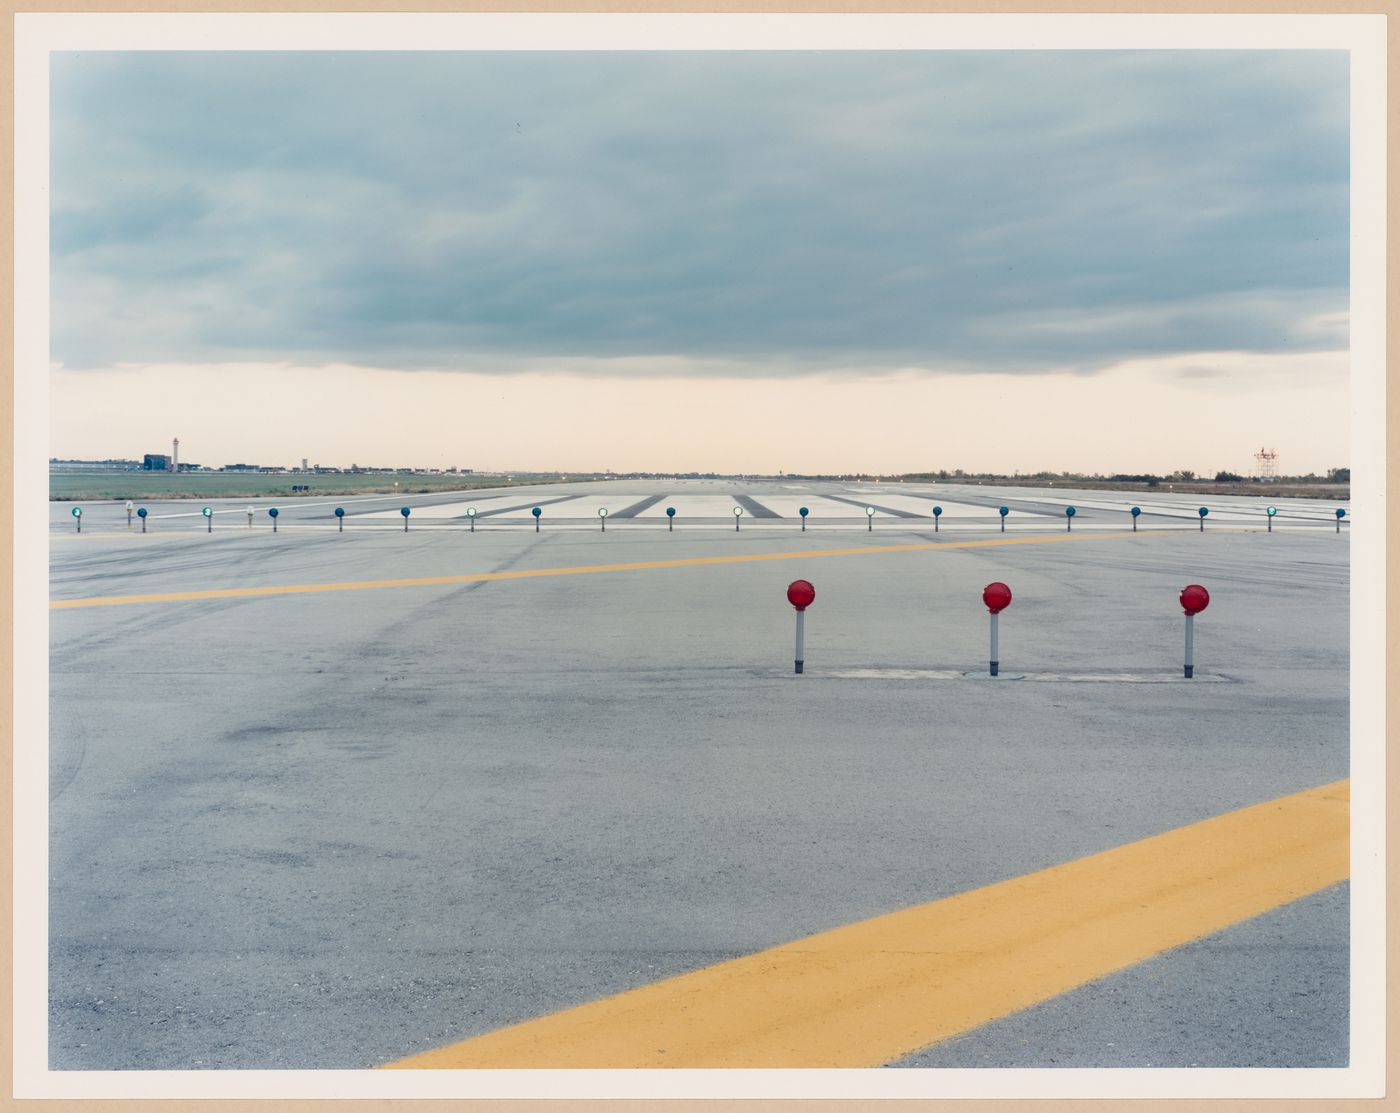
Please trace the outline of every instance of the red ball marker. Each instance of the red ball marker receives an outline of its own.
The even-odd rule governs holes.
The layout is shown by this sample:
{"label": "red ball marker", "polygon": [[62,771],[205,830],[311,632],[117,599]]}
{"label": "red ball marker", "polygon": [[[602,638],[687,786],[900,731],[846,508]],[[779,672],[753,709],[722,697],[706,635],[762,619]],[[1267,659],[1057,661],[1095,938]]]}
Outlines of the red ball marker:
{"label": "red ball marker", "polygon": [[994,582],[985,586],[982,598],[990,613],[990,675],[994,677],[999,674],[998,614],[1011,604],[1012,592],[1007,584],[1000,582]]}
{"label": "red ball marker", "polygon": [[815,589],[811,583],[802,579],[791,582],[787,589],[787,599],[796,611],[796,627],[795,674],[803,673],[804,659],[803,641],[804,637],[804,620],[805,610],[815,600]]}
{"label": "red ball marker", "polygon": [[1180,593],[1179,600],[1186,615],[1190,617],[1205,610],[1209,606],[1210,598],[1207,589],[1200,585],[1193,584],[1186,587]]}
{"label": "red ball marker", "polygon": [[983,601],[993,615],[997,614],[1012,602],[1012,593],[1007,584],[1000,582],[994,582],[984,587]]}
{"label": "red ball marker", "polygon": [[787,595],[788,602],[801,612],[815,600],[815,589],[809,581],[799,579],[788,586]]}
{"label": "red ball marker", "polygon": [[1193,649],[1193,617],[1207,608],[1210,602],[1208,590],[1201,585],[1191,584],[1182,589],[1179,599],[1186,618],[1184,677],[1188,679],[1193,678],[1194,672]]}

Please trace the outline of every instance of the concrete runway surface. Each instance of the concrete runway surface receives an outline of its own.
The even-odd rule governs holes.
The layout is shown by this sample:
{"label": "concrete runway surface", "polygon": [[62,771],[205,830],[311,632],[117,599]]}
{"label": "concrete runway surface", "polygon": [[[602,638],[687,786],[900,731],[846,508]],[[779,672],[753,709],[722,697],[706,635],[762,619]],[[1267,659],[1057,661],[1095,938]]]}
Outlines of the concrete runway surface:
{"label": "concrete runway surface", "polygon": [[[934,485],[618,481],[427,496],[287,499],[272,533],[266,502],[216,502],[212,535],[194,502],[149,503],[148,534],[128,529],[121,503],[86,505],[79,536],[66,503],[51,504],[49,1057],[52,1069],[355,1068],[389,1064],[591,1002],[923,905],[941,911],[1008,881],[996,923],[1025,922],[1016,942],[1053,967],[1056,939],[1035,937],[1079,861],[1348,777],[1348,533],[1336,534],[1331,504],[1283,500],[1269,536],[1258,499],[1215,499],[1203,534],[1191,499],[1155,495],[1132,536],[1127,500],[1109,494]],[[1279,885],[1242,913],[1204,890],[1175,937],[1030,999],[1013,995],[969,1027],[914,1044],[941,1006],[939,982],[908,1010],[906,1030],[868,1053],[887,1066],[1341,1066],[1348,1061],[1347,879],[1284,867]],[[1195,622],[1196,681],[1181,680],[1183,619],[1176,595],[1188,581],[1207,585],[1213,602]],[[1016,596],[1000,620],[1002,678],[985,682],[988,624],[981,588],[1005,580]],[[806,673],[793,675],[793,612],[783,592],[799,576],[817,587],[806,621]],[[995,963],[962,973],[974,997],[997,1001]],[[1229,852],[1202,836],[1170,860]],[[744,992],[773,998],[762,970]],[[1079,509],[1066,537],[1063,506]]]}

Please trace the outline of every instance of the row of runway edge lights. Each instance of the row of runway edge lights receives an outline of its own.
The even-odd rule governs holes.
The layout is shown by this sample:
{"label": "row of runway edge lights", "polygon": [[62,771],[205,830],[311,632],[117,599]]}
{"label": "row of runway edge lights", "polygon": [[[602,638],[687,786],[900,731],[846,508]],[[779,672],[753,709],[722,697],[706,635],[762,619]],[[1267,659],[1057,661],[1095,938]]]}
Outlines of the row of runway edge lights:
{"label": "row of runway edge lights", "polygon": [[[1205,610],[1211,601],[1207,588],[1197,584],[1190,584],[1183,588],[1179,596],[1179,601],[1185,615],[1185,643],[1184,678],[1194,678],[1193,623],[1195,615]],[[1000,612],[1008,608],[1012,600],[1012,590],[1003,582],[998,581],[988,584],[983,590],[982,599],[990,614],[990,639],[989,673],[993,678],[999,675],[998,621]],[[815,588],[810,581],[799,579],[789,584],[786,592],[787,600],[796,610],[796,630],[794,672],[801,675],[804,670],[804,630],[806,609],[815,601]]]}
{"label": "row of runway edge lights", "polygon": [[[1067,531],[1072,530],[1072,521],[1077,511],[1074,506],[1066,506],[1065,511]],[[341,506],[332,511],[337,520],[339,529],[343,533],[345,512]],[[536,505],[530,510],[535,522],[535,531],[539,532],[542,509]],[[1133,531],[1137,532],[1137,519],[1142,512],[1140,507],[1134,505],[1130,510]],[[1204,533],[1205,521],[1210,509],[1202,505],[1197,511],[1200,521],[1200,530]],[[71,512],[76,521],[77,532],[81,532],[82,508],[75,505]],[[212,532],[213,510],[206,506],[201,512],[208,525],[208,531]],[[867,505],[864,509],[868,522],[868,531],[873,531],[873,519],[876,509]],[[665,512],[668,519],[668,531],[673,530],[676,508],[668,506]],[[1002,533],[1010,510],[1005,505],[998,507]],[[1272,521],[1277,511],[1273,505],[1266,508],[1268,532],[1272,532]],[[146,532],[147,509],[143,507],[134,511],[141,518],[142,532]],[[600,530],[605,532],[608,508],[599,508]],[[804,506],[799,509],[802,531],[805,531],[809,508]],[[411,508],[405,505],[400,510],[407,533]],[[273,531],[277,531],[278,508],[272,507],[267,512],[273,523]],[[935,505],[932,510],[937,533],[942,512],[942,507]],[[473,533],[477,509],[469,506],[466,512]],[[736,533],[743,513],[742,507],[736,506],[733,510]],[[1338,533],[1346,511],[1339,507],[1335,512]],[[249,506],[246,510],[248,526],[252,527],[255,511]],[[133,504],[128,501],[126,507],[130,528]]]}

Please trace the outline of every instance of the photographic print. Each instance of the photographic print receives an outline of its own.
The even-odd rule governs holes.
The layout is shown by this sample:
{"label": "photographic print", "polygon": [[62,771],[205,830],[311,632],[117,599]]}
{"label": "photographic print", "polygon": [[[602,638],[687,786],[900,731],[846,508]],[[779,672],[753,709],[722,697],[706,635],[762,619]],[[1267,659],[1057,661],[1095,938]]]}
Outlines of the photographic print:
{"label": "photographic print", "polygon": [[48,1094],[231,1096],[405,1095],[650,1094],[1102,1095],[1357,1093],[1378,1078],[1363,969],[1380,954],[1375,842],[1381,745],[1379,616],[1355,620],[1351,590],[1379,586],[1382,380],[1375,256],[1354,254],[1372,210],[1377,104],[1358,116],[1357,75],[1375,71],[1356,20],[1175,21],[952,23],[933,17],[327,17],[35,23],[22,79],[42,162],[22,161],[18,204],[39,206],[37,313],[21,333],[21,511],[34,593],[16,686],[38,725],[18,774],[37,857],[21,878],[45,909],[30,929],[28,1083]]}

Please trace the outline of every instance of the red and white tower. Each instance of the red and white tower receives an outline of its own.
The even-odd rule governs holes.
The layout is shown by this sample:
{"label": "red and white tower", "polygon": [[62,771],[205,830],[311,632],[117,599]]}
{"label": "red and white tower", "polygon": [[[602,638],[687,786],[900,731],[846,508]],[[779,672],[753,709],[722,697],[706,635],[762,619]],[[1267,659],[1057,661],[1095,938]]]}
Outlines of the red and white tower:
{"label": "red and white tower", "polygon": [[173,441],[172,452],[172,463],[171,467],[173,473],[178,473],[178,460],[179,440],[177,436]]}

